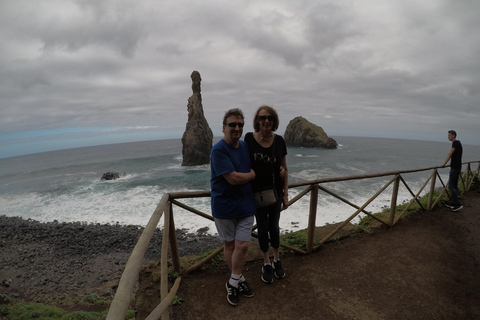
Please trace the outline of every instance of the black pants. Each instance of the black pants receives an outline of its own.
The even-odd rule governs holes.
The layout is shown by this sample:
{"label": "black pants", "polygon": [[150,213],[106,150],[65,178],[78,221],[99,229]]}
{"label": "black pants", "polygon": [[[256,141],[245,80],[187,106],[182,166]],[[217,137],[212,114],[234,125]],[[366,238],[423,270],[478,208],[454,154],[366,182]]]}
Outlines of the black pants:
{"label": "black pants", "polygon": [[450,170],[449,177],[449,181],[448,186],[452,196],[452,202],[455,206],[460,204],[460,202],[458,198],[458,180],[461,172],[461,168],[451,168]]}
{"label": "black pants", "polygon": [[275,204],[269,207],[261,208],[257,209],[257,212],[255,216],[258,229],[258,239],[260,248],[263,252],[267,252],[269,248],[269,242],[273,248],[279,248],[280,244],[280,230],[279,226],[280,214],[282,202],[281,197],[280,200]]}

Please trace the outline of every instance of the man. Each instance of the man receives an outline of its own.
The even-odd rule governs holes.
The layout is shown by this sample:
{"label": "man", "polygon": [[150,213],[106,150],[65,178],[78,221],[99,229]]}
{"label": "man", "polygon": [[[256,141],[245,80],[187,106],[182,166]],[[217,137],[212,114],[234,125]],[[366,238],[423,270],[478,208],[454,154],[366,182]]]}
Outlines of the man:
{"label": "man", "polygon": [[226,284],[227,294],[227,301],[232,305],[237,305],[239,301],[238,293],[248,297],[253,297],[253,292],[246,281],[242,273],[246,260],[247,253],[251,239],[251,233],[256,211],[253,196],[251,182],[255,177],[255,173],[251,168],[248,147],[245,142],[240,140],[243,133],[244,117],[241,109],[232,109],[226,112],[223,121],[223,138],[213,146],[211,153],[211,208],[218,234],[224,245],[224,254],[225,260],[231,272],[230,279]]}
{"label": "man", "polygon": [[453,129],[448,132],[448,140],[452,142],[452,146],[442,167],[445,167],[448,161],[451,160],[450,167],[449,180],[448,187],[451,193],[452,198],[450,202],[445,203],[445,205],[455,212],[461,210],[463,207],[460,202],[458,198],[458,182],[459,176],[461,172],[462,160],[462,156],[463,150],[462,145],[460,141],[456,139],[457,134]]}

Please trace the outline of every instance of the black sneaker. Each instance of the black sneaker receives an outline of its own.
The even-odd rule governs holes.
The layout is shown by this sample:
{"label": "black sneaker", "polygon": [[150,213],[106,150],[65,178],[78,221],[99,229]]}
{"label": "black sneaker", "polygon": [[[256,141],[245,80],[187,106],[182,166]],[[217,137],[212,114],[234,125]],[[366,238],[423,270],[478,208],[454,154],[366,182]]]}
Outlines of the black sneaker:
{"label": "black sneaker", "polygon": [[246,281],[242,281],[244,282],[239,282],[238,289],[239,293],[240,293],[244,296],[249,298],[254,296],[253,290],[251,289]]}
{"label": "black sneaker", "polygon": [[456,205],[453,207],[452,207],[451,211],[454,212],[461,210],[463,207],[463,205],[459,204],[457,205]]}
{"label": "black sneaker", "polygon": [[451,209],[452,209],[456,206],[454,204],[450,202],[447,202],[446,201],[445,206]]}
{"label": "black sneaker", "polygon": [[238,288],[235,287],[229,284],[228,280],[226,284],[227,294],[227,301],[233,306],[234,306],[238,305],[239,301],[238,292]]}
{"label": "black sneaker", "polygon": [[262,275],[261,277],[262,281],[268,284],[271,284],[273,281],[272,270],[272,266],[270,265],[264,265],[262,268]]}
{"label": "black sneaker", "polygon": [[285,277],[286,274],[285,273],[280,260],[277,260],[277,262],[274,261],[273,264],[274,274],[277,279],[281,279]]}

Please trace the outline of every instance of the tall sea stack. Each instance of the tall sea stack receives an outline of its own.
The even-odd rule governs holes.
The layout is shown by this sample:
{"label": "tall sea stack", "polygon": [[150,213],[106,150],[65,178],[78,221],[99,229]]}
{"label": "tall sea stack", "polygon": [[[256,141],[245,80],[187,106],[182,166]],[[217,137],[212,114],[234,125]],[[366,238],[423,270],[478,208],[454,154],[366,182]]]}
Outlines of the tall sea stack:
{"label": "tall sea stack", "polygon": [[186,125],[186,129],[183,135],[182,140],[183,147],[182,152],[183,157],[182,166],[190,166],[201,165],[210,163],[210,152],[212,147],[213,133],[208,124],[204,115],[202,103],[200,81],[201,83],[201,77],[199,71],[193,71],[191,75],[192,83],[192,88],[193,94],[188,100],[187,111],[188,109],[188,120]]}

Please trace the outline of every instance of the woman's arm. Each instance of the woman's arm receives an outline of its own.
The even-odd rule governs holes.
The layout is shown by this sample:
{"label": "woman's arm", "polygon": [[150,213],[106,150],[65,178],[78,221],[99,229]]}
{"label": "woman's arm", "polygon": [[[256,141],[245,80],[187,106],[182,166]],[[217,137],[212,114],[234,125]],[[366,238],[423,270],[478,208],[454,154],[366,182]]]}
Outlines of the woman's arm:
{"label": "woman's arm", "polygon": [[286,156],[284,156],[282,160],[281,167],[281,172],[283,168],[283,177],[281,173],[281,175],[283,179],[284,184],[283,189],[284,189],[283,200],[283,210],[287,209],[288,207],[288,169],[286,160]]}

